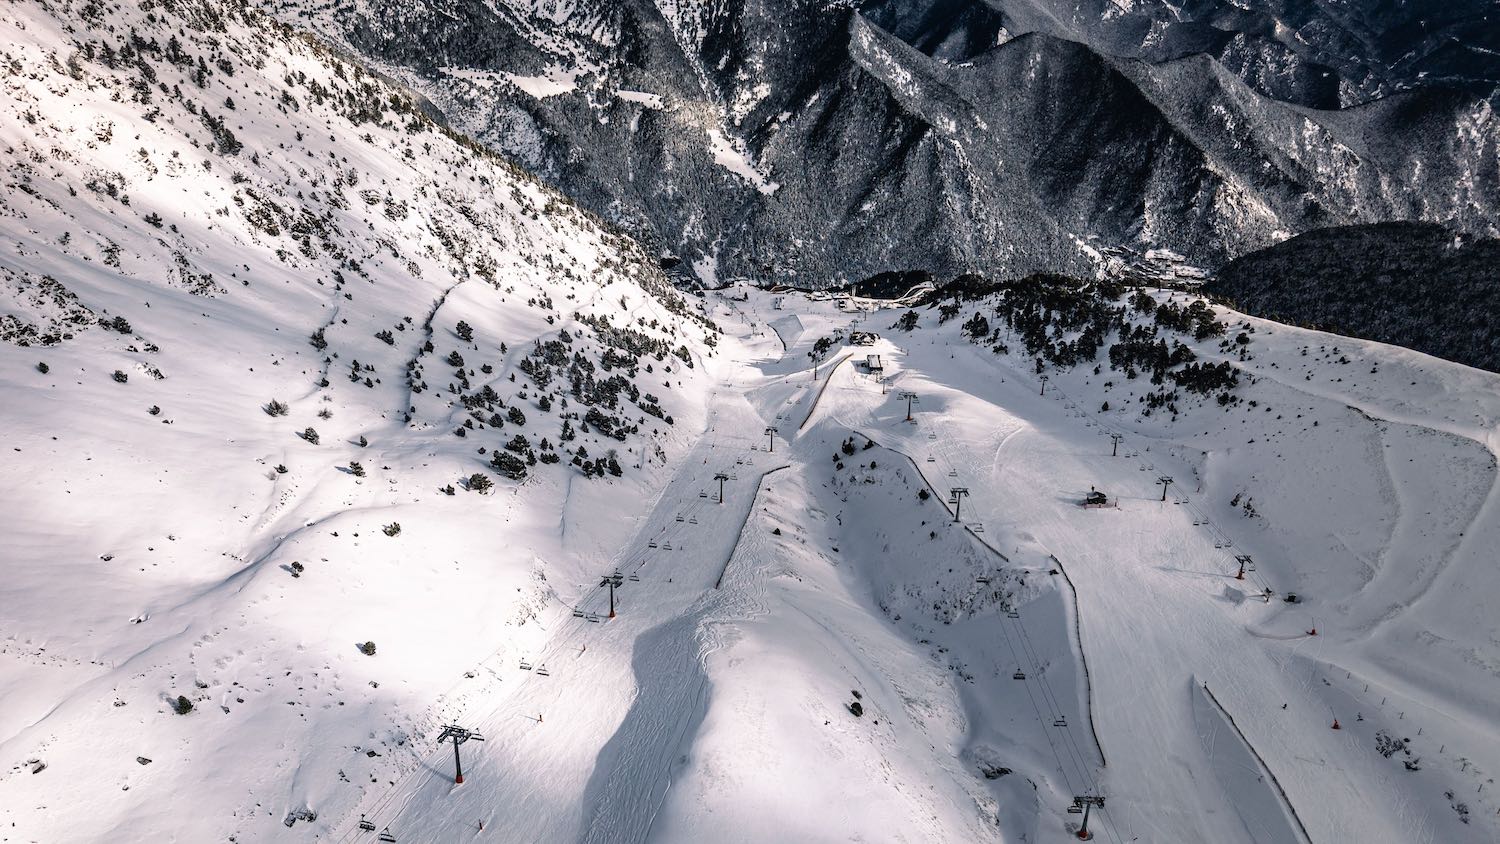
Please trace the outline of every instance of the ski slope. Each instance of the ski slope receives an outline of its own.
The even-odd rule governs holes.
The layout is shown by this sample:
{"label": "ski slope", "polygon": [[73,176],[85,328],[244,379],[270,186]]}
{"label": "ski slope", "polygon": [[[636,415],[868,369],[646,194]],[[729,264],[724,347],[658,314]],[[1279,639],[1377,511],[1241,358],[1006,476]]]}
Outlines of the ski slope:
{"label": "ski slope", "polygon": [[[1375,597],[1399,601],[1422,571],[1352,571],[1279,553],[1396,542],[1387,560],[1462,549],[1459,534],[1482,528],[1482,501],[1494,472],[1489,450],[1454,425],[1464,385],[1489,376],[1399,351],[1259,322],[1248,394],[1260,405],[1301,402],[1299,439],[1241,409],[1202,406],[1171,422],[1087,410],[1103,385],[1082,373],[1054,373],[1045,397],[1034,374],[938,328],[881,340],[887,384],[857,368],[863,348],[825,351],[815,376],[807,351],[832,331],[895,322],[895,310],[862,317],[803,301],[793,324],[753,292],[750,301],[721,300],[726,336],[710,431],[616,563],[644,562],[616,620],[559,628],[578,665],[544,679],[507,667],[524,685],[503,709],[475,720],[504,743],[476,749],[484,775],[452,787],[442,760],[394,818],[393,831],[466,828],[537,840],[1057,840],[1079,825],[1067,808],[1076,795],[1107,797],[1090,818],[1094,835],[1117,841],[1486,841],[1495,833],[1484,793],[1495,737],[1480,693],[1491,680],[1479,665],[1436,686],[1424,664],[1452,646],[1431,635],[1403,652],[1371,634],[1364,607],[1385,605],[1389,625],[1434,626]],[[1301,362],[1300,347],[1337,344],[1395,380],[1417,378],[1436,394],[1431,419],[1331,400],[1374,399],[1383,387],[1302,387],[1271,377]],[[1391,492],[1361,507],[1345,506],[1345,489],[1368,475]],[[724,515],[712,502],[715,465],[757,485],[729,491]],[[1264,460],[1250,487],[1259,516],[1227,503],[1250,481],[1233,471]],[[1335,386],[1348,365],[1331,358],[1306,367]],[[1085,510],[1078,503],[1091,485],[1107,491],[1115,506]],[[956,485],[969,488],[958,523],[943,498]],[[1438,479],[1404,467],[1422,458],[1450,467]],[[701,557],[662,552],[666,542],[706,550]],[[1243,581],[1235,577],[1240,552],[1255,561]],[[1418,495],[1433,504],[1417,514],[1400,506]],[[776,452],[765,452],[764,427],[777,426]],[[1378,734],[1406,742],[1383,756]],[[1302,513],[1276,505],[1275,495],[1293,496]],[[1449,594],[1446,609],[1462,612],[1467,596]],[[1271,440],[1246,456],[1239,439]],[[908,423],[902,392],[919,396]],[[1124,437],[1117,457],[1107,433]]]}
{"label": "ski slope", "polygon": [[[130,840],[469,841],[1052,841],[1077,833],[1077,798],[1104,798],[1089,819],[1098,840],[1189,842],[1480,842],[1500,839],[1492,774],[1500,764],[1500,625],[1489,606],[1500,587],[1496,376],[1402,350],[1212,310],[1230,334],[1181,342],[1205,363],[1228,362],[1241,377],[1220,402],[1191,395],[1148,414],[1154,386],[1097,360],[1039,367],[1004,326],[1001,353],[967,327],[976,314],[1000,322],[994,296],[915,307],[728,287],[701,296],[676,290],[644,248],[430,119],[413,96],[247,8],[183,0],[158,6],[17,3],[5,21],[0,274],[1,509],[9,515],[0,568],[0,842]],[[457,785],[444,725],[475,729]],[[1130,320],[1189,296],[1157,291]],[[874,346],[847,346],[852,330],[881,334]],[[601,580],[619,574],[614,616]],[[1093,488],[1112,506],[1079,506]]]}

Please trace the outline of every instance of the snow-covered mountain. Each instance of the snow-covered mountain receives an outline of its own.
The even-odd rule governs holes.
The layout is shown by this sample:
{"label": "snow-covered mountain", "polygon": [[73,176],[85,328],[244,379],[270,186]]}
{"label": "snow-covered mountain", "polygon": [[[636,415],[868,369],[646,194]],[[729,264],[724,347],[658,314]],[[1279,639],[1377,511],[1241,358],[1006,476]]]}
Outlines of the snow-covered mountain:
{"label": "snow-covered mountain", "polygon": [[[0,394],[6,444],[0,460],[0,841],[1050,841],[1080,833],[1115,842],[1488,842],[1500,839],[1500,631],[1495,618],[1500,377],[1417,352],[1249,317],[1193,292],[1074,277],[892,274],[871,285],[899,301],[733,285],[684,294],[660,265],[665,236],[642,245],[547,182],[441,122],[456,113],[438,85],[431,101],[361,63],[246,2],[13,2],[0,26],[5,96],[0,102]],[[444,74],[571,114],[570,135],[536,135],[541,162],[605,163],[622,123],[677,150],[628,170],[632,194],[591,206],[628,223],[647,200],[720,248],[696,273],[751,272],[771,283],[796,255],[831,261],[876,242],[959,255],[979,206],[922,204],[906,169],[850,164],[843,147],[809,148],[796,181],[785,158],[753,151],[707,90],[815,31],[834,45],[810,65],[768,62],[769,93],[739,101],[751,126],[796,83],[816,107],[780,121],[907,162],[928,152],[990,174],[1027,141],[985,152],[933,138],[944,120],[1002,123],[1006,104],[1047,114],[1057,151],[1104,148],[1096,175],[1130,179],[1129,162],[1192,158],[1186,142],[1116,149],[1066,116],[1078,84],[1140,96],[1106,122],[1168,140],[1190,128],[1198,89],[1270,102],[1213,55],[1146,65],[1036,32],[1004,43],[988,6],[916,4],[910,32],[867,7],[457,3],[388,6],[411,58],[463,47],[515,61],[509,77],[444,63]],[[1054,244],[1127,264],[1143,243],[1114,248],[1071,227],[995,213],[1017,255],[1072,263]],[[875,173],[892,191],[864,193],[878,226],[863,234],[838,216],[839,195]],[[784,230],[708,210],[801,194]],[[1450,95],[1417,91],[1354,108],[1391,114]],[[583,44],[631,55],[578,77]],[[1072,196],[1077,220],[1108,216],[1107,192]],[[1137,256],[1159,275],[1190,261],[1160,249]],[[724,232],[726,218],[761,240],[753,256]],[[699,100],[652,85],[671,66]],[[1440,108],[1410,126],[1447,138]],[[441,743],[447,725],[478,733],[462,746]],[[1306,156],[1343,155],[1309,134]],[[1351,117],[1285,110],[1348,128]],[[1398,129],[1360,150],[1398,148]],[[447,28],[483,14],[494,27]]]}
{"label": "snow-covered mountain", "polygon": [[1167,248],[1206,268],[1313,227],[1398,219],[1433,220],[1492,235],[1500,211],[1500,162],[1487,9],[1469,3],[1416,19],[1416,4],[1361,12],[1322,2],[1224,4],[946,0],[662,2],[409,2],[405,0],[346,0],[323,5],[281,0],[276,13],[360,52],[429,96],[454,124],[532,170],[584,205],[684,259],[704,279],[747,277],[821,288],[891,270],[1012,275],[1063,269],[1092,274],[1109,247]]}

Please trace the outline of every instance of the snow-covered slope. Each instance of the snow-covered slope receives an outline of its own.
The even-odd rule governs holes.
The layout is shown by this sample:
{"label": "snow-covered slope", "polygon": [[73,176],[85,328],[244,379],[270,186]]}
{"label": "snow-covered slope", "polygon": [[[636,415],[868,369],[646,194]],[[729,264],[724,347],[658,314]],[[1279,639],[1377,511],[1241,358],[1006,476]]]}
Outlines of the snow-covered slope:
{"label": "snow-covered slope", "polygon": [[0,27],[5,72],[0,131],[5,190],[0,199],[0,390],[6,439],[0,507],[8,516],[0,556],[0,838],[28,841],[266,839],[300,818],[351,811],[364,792],[416,766],[411,744],[497,682],[481,665],[526,643],[600,566],[704,425],[703,382],[715,332],[635,245],[521,172],[425,118],[417,99],[239,3],[9,3]]}
{"label": "snow-covered slope", "polygon": [[[1040,312],[1006,304],[1026,297],[1014,290],[917,311],[911,332],[890,329],[904,311],[883,311],[862,324],[890,335],[870,351],[883,356],[884,384],[849,362],[836,369],[802,437],[821,436],[825,450],[850,436],[854,449],[808,463],[818,508],[807,507],[826,556],[805,555],[800,577],[834,562],[845,586],[908,632],[965,693],[938,710],[967,723],[946,748],[978,773],[1008,767],[1038,786],[1032,796],[994,791],[1007,840],[1034,840],[1077,818],[1061,813],[1074,794],[1106,795],[1101,830],[1110,841],[1489,841],[1499,832],[1491,777],[1500,761],[1498,631],[1486,604],[1500,588],[1490,557],[1500,522],[1494,509],[1496,376],[1392,347],[1300,330],[1210,307],[1227,333],[1195,340],[1138,298],[1121,301],[1125,323],[1192,350],[1199,360],[1131,377],[1117,352],[1060,364],[1049,360],[1082,335],[1061,295],[1052,299],[1045,348],[1023,349],[1027,326]],[[1238,384],[1196,395],[1174,373],[1225,361],[1239,373]],[[951,488],[966,488],[961,514],[972,545],[954,550],[945,532],[955,507],[938,505]],[[718,791],[713,759],[696,765],[697,788]],[[790,596],[769,614],[801,617],[810,602]],[[711,662],[730,679],[743,672],[733,649]],[[1106,492],[1112,506],[1089,510],[1079,505],[1092,486]],[[920,504],[913,491],[926,485],[935,499]],[[916,396],[912,423],[906,421],[906,393]],[[923,507],[928,523],[908,523]],[[918,696],[905,709],[934,704]]]}
{"label": "snow-covered slope", "polygon": [[[0,602],[0,841],[376,839],[383,829],[399,841],[1052,840],[1078,828],[1075,798],[1103,798],[1090,827],[1108,841],[1493,841],[1500,833],[1492,775],[1500,764],[1500,632],[1487,605],[1495,593],[1497,376],[1391,347],[1281,326],[1167,292],[1110,290],[1057,277],[915,289],[911,309],[733,288],[698,298],[678,295],[644,251],[520,171],[430,121],[422,101],[243,6],[178,2],[14,4],[2,23],[5,97],[1,109],[0,389],[5,397]],[[456,785],[443,724],[479,730]],[[524,75],[539,94],[568,82],[541,65]],[[1080,507],[1091,486],[1112,506]],[[854,330],[885,335],[854,347]]]}

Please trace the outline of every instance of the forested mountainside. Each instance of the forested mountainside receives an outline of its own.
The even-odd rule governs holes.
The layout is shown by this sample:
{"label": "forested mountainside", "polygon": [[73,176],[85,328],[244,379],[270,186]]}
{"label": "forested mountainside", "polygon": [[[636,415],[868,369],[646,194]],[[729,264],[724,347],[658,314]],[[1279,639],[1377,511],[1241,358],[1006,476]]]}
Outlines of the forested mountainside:
{"label": "forested mountainside", "polygon": [[1466,235],[1435,224],[1386,223],[1316,230],[1239,258],[1224,267],[1205,288],[1246,312],[1273,319],[1397,345],[1491,371],[1500,371],[1500,329],[1494,322],[1500,310],[1500,240]]}

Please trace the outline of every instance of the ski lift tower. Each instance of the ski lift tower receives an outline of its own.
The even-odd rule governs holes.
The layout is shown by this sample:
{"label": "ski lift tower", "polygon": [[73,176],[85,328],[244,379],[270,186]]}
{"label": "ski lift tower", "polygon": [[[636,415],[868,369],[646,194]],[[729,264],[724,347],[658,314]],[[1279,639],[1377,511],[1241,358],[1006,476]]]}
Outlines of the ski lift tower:
{"label": "ski lift tower", "polygon": [[769,441],[768,452],[774,452],[774,442],[775,434],[779,432],[779,428],[774,426],[767,426],[764,431],[768,436]]}
{"label": "ski lift tower", "polygon": [[1169,476],[1163,475],[1158,477],[1158,483],[1162,485],[1163,489],[1161,501],[1166,501],[1168,487],[1173,483],[1173,478]]}
{"label": "ski lift tower", "polygon": [[615,588],[621,586],[623,582],[623,575],[617,571],[612,574],[602,577],[600,587],[609,587],[609,596],[610,606],[608,618],[616,618],[615,599],[614,592]]}
{"label": "ski lift tower", "polygon": [[1083,815],[1082,822],[1077,834],[1078,840],[1090,840],[1094,837],[1087,829],[1090,808],[1096,806],[1102,808],[1105,802],[1105,797],[1086,795],[1084,796],[1075,796],[1073,806],[1069,807],[1069,813],[1077,813],[1081,811]]}
{"label": "ski lift tower", "polygon": [[1235,559],[1239,566],[1238,572],[1236,576],[1237,580],[1244,580],[1245,571],[1254,571],[1255,567],[1252,558],[1248,555],[1236,555]]}
{"label": "ski lift tower", "polygon": [[718,503],[722,505],[724,499],[723,490],[724,482],[730,479],[727,474],[721,472],[714,475],[714,480],[719,481],[719,486]]}
{"label": "ski lift tower", "polygon": [[960,522],[961,502],[963,496],[969,495],[969,490],[966,488],[959,487],[950,489],[951,503],[955,503],[954,523]]}
{"label": "ski lift tower", "polygon": [[906,401],[908,406],[907,409],[906,422],[913,422],[912,411],[912,405],[918,402],[918,397],[915,393],[908,391],[904,391],[899,394],[899,398]]}
{"label": "ski lift tower", "polygon": [[467,729],[452,725],[446,725],[442,729],[437,741],[440,744],[451,739],[453,743],[455,759],[455,784],[462,784],[464,781],[459,750],[459,746],[469,740],[484,741],[484,737],[478,733]]}

